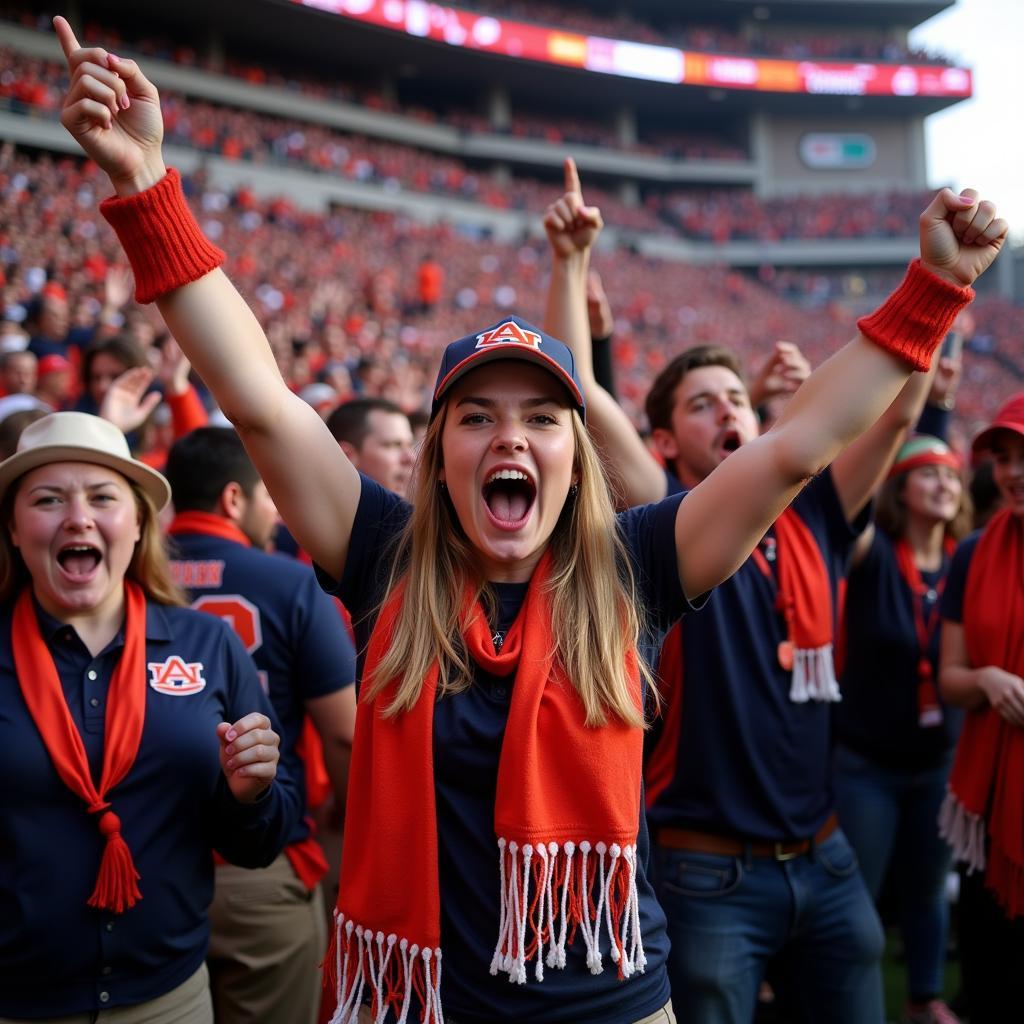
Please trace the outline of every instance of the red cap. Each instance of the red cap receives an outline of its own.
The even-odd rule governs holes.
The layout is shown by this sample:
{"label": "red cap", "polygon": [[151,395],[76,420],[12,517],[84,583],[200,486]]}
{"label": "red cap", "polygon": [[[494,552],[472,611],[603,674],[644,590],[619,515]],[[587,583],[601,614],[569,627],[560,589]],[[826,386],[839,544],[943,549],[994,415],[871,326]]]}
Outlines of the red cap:
{"label": "red cap", "polygon": [[38,375],[42,376],[50,373],[64,371],[73,371],[72,365],[66,358],[59,354],[50,354],[41,358],[38,363]]}
{"label": "red cap", "polygon": [[1018,434],[1024,436],[1024,391],[1011,397],[998,411],[994,419],[974,440],[972,446],[972,453],[977,455],[990,449],[994,434],[1000,430],[1008,430]]}

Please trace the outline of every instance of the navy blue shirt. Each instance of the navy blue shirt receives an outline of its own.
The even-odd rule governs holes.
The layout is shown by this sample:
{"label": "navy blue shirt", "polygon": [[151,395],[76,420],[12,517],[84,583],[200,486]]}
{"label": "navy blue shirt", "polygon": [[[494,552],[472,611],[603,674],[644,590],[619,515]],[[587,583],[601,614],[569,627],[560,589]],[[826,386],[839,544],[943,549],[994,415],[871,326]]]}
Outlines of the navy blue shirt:
{"label": "navy blue shirt", "polygon": [[[217,517],[192,514],[190,532],[175,532],[169,537],[175,581],[189,592],[194,608],[217,615],[232,625],[255,663],[280,723],[280,761],[299,782],[305,804],[304,770],[296,748],[303,730],[306,700],[329,695],[355,683],[355,655],[353,645],[334,602],[321,591],[311,568],[285,556],[268,554],[241,542],[203,529],[202,519],[217,524]],[[311,834],[305,818],[297,823],[288,842],[297,842]]]}
{"label": "navy blue shirt", "polygon": [[[581,935],[567,951],[566,969],[545,971],[544,981],[513,986],[505,975],[490,976],[489,967],[499,930],[499,860],[493,820],[498,768],[514,677],[498,678],[479,671],[471,689],[438,701],[434,718],[434,763],[438,826],[443,953],[442,1001],[446,1014],[463,1024],[577,1024],[623,1024],[656,1012],[671,996],[665,966],[668,949],[665,920],[646,876],[649,840],[641,808],[638,841],[640,916],[647,970],[623,983],[609,964],[599,976],[589,974]],[[338,585],[322,574],[321,582],[339,596],[351,613],[356,632],[360,674],[373,617],[381,600],[395,538],[407,520],[411,506],[365,476],[343,577]],[[642,653],[656,653],[666,629],[689,608],[678,579],[674,534],[679,496],[618,515],[618,528],[630,555],[647,621]],[[499,603],[497,629],[507,629],[514,620],[527,586],[506,583],[495,588]]]}
{"label": "navy blue shirt", "polygon": [[[715,598],[699,616],[682,619],[685,677],[680,697],[665,714],[681,716],[675,774],[647,813],[653,827],[679,827],[773,841],[811,837],[823,825],[833,807],[830,773],[830,703],[811,701],[800,704],[790,701],[791,674],[779,665],[778,645],[788,638],[784,619],[776,607],[777,589],[774,575],[766,575],[750,557],[731,578],[717,588]],[[864,522],[856,530],[848,523],[828,470],[807,484],[791,506],[813,535],[827,567],[835,610],[837,588],[853,543]],[[658,726],[649,737],[649,747],[656,745],[661,730]]]}
{"label": "navy blue shirt", "polygon": [[[914,620],[914,595],[899,569],[894,542],[878,528],[863,559],[850,569],[846,601],[845,663],[841,680],[842,701],[835,709],[836,736],[846,745],[893,768],[923,770],[939,765],[956,743],[963,718],[962,710],[940,702],[943,717],[940,725],[925,728],[919,724],[917,690],[920,647]],[[934,623],[927,654],[937,684],[939,650],[938,599],[952,561],[944,556],[942,567],[933,573],[922,572],[922,581],[928,589],[923,598],[925,621]]]}
{"label": "navy blue shirt", "polygon": [[[299,793],[285,771],[253,804],[241,804],[233,798],[220,769],[217,724],[257,711],[273,716],[253,666],[236,637],[224,623],[191,610],[148,604],[146,620],[146,709],[138,754],[127,776],[108,794],[139,873],[142,900],[120,916],[88,907],[105,841],[83,802],[62,783],[26,706],[14,669],[11,639],[12,606],[0,607],[0,1015],[34,1019],[132,1005],[156,998],[180,984],[199,968],[207,952],[207,909],[213,893],[213,847],[243,867],[266,866],[278,855],[300,812]],[[108,683],[124,648],[123,630],[94,659],[74,630],[37,609],[41,633],[53,656],[70,713],[82,737],[94,780],[101,774]],[[190,669],[197,664],[205,686],[187,695],[160,692],[158,667],[177,655]]]}

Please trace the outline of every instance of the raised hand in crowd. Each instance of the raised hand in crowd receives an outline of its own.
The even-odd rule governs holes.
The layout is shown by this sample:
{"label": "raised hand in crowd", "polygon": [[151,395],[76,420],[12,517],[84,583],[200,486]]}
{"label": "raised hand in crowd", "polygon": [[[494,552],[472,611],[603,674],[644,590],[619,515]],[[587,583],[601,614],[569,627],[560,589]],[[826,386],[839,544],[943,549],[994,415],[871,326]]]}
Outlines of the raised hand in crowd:
{"label": "raised hand in crowd", "polygon": [[811,373],[811,365],[798,347],[792,342],[780,340],[776,342],[770,355],[756,371],[749,385],[750,402],[754,408],[758,408],[778,397],[793,395],[796,390]]}
{"label": "raised hand in crowd", "polygon": [[163,399],[159,392],[149,390],[155,375],[153,370],[148,367],[132,367],[113,380],[100,405],[99,414],[102,418],[116,425],[123,433],[128,434],[138,430]]}

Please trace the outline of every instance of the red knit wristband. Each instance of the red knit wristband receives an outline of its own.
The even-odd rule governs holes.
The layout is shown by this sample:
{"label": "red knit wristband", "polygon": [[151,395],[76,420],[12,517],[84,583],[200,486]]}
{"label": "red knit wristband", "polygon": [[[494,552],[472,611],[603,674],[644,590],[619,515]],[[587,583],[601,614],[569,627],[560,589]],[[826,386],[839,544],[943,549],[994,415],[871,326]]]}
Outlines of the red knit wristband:
{"label": "red knit wristband", "polygon": [[131,197],[111,197],[100,203],[100,211],[116,232],[129,260],[135,279],[135,298],[138,303],[149,303],[172,290],[201,278],[224,262],[225,254],[205,237],[185,200],[178,171],[170,167],[165,177],[154,186]]}
{"label": "red knit wristband", "polygon": [[957,316],[976,295],[971,287],[956,287],[933,274],[922,266],[920,259],[915,259],[910,264],[902,282],[883,304],[873,313],[858,320],[857,325],[861,333],[876,344],[911,364],[917,371],[928,371],[933,353],[945,337]]}

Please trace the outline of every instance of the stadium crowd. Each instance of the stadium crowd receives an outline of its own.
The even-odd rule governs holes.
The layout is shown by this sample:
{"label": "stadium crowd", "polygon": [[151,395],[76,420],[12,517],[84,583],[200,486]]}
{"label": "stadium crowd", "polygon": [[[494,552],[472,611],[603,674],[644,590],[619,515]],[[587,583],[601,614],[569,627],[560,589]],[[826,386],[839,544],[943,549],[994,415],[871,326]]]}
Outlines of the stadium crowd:
{"label": "stadium crowd", "polygon": [[[339,132],[310,122],[269,116],[192,99],[166,91],[162,94],[167,140],[232,160],[285,163],[359,182],[453,197],[495,208],[542,212],[550,184],[518,174],[513,180],[469,166],[463,161],[393,142]],[[593,196],[619,228],[652,233],[671,233],[701,241],[883,238],[912,236],[923,197],[920,193],[877,193],[854,202],[844,194],[763,200],[742,189],[649,191],[642,206],[629,205],[607,189],[593,188]],[[55,112],[66,75],[58,62],[41,61],[0,48],[0,101],[9,100],[18,108]],[[732,158],[736,154],[720,144],[694,143],[695,150],[710,158]],[[547,141],[562,142],[557,121],[546,130]],[[543,121],[529,121],[517,131],[543,130]],[[713,219],[703,215],[713,209]]]}
{"label": "stadium crowd", "polygon": [[[339,393],[387,394],[409,410],[422,408],[429,390],[429,366],[445,340],[471,329],[482,309],[512,310],[537,292],[544,279],[542,246],[532,239],[515,246],[471,236],[451,225],[424,226],[405,217],[337,208],[326,216],[298,210],[283,197],[261,202],[245,189],[229,194],[197,175],[185,183],[208,234],[232,254],[231,274],[265,326],[286,378],[296,390],[318,381],[331,383]],[[850,331],[854,317],[891,283],[891,274],[860,275],[860,286],[839,295],[819,272],[765,271],[761,281],[724,267],[700,267],[653,259],[623,249],[595,255],[614,311],[616,364],[621,397],[635,423],[642,423],[641,404],[649,379],[677,349],[718,339],[739,351],[749,367],[769,340],[790,339],[818,362]],[[101,186],[94,169],[70,159],[29,158],[6,146],[0,164],[4,228],[0,234],[6,333],[24,334],[25,318],[48,286],[64,293],[72,328],[87,338],[104,308],[104,284],[109,268],[119,263],[112,235],[89,211]],[[959,404],[968,425],[988,416],[1014,384],[1015,308],[991,299],[976,304],[978,358],[970,361]],[[444,269],[440,294],[423,297],[417,268],[430,263]],[[147,344],[154,336],[137,307],[130,303],[117,312]]]}
{"label": "stadium crowd", "polygon": [[[55,111],[86,156],[52,157],[0,143],[0,668],[1,903],[0,1024],[307,1024],[557,1022],[747,1024],[755,1014],[833,1024],[882,1024],[880,887],[898,872],[908,978],[902,1024],[961,1024],[944,999],[948,870],[961,863],[958,938],[971,1024],[993,1024],[1024,997],[1024,841],[1018,768],[1024,763],[1024,577],[1004,570],[1024,557],[1024,372],[1018,361],[1021,309],[972,290],[1008,237],[992,203],[971,193],[759,201],[740,191],[651,193],[638,208],[582,185],[570,158],[561,186],[476,173],[455,159],[156,91],[132,61],[79,45],[68,21],[53,20],[66,65],[0,51],[0,91],[22,108]],[[163,165],[165,140],[240,160],[266,159],[535,213],[539,231],[508,244],[474,229],[340,207],[317,213]],[[604,222],[707,241],[907,237],[920,221],[920,256],[905,273],[693,266],[597,245]],[[963,485],[968,454],[991,474],[1001,506],[973,508]],[[525,120],[514,129],[560,142],[558,126]],[[544,4],[522,3],[522,17],[547,17]]]}

